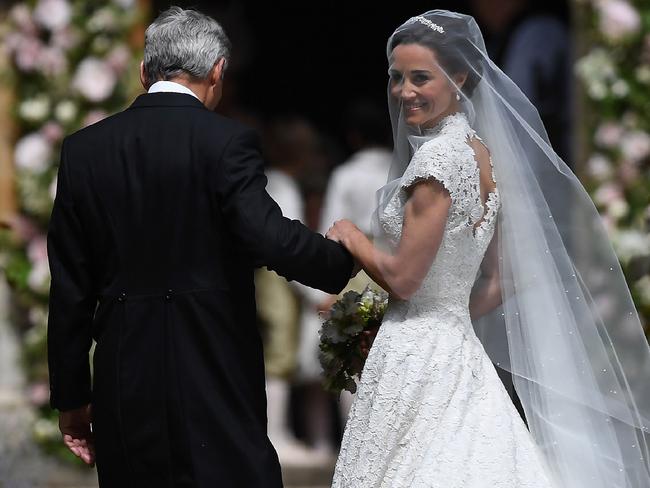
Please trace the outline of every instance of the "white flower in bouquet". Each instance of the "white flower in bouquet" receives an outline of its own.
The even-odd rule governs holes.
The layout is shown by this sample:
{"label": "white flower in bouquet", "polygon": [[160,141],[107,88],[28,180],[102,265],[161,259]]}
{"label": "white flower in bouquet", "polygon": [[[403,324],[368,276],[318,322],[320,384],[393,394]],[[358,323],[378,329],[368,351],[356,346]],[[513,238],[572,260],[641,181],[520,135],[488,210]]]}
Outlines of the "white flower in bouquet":
{"label": "white flower in bouquet", "polygon": [[634,257],[650,255],[650,235],[645,232],[635,229],[624,229],[614,233],[613,244],[617,254],[623,262],[627,262]]}
{"label": "white flower in bouquet", "polygon": [[643,131],[638,130],[629,132],[623,135],[621,142],[621,150],[625,158],[634,163],[636,163],[642,160],[650,154],[650,135]]}
{"label": "white flower in bouquet", "polygon": [[66,124],[72,121],[77,115],[78,110],[77,106],[74,101],[68,100],[63,100],[56,105],[54,112],[55,117],[60,123]]}
{"label": "white flower in bouquet", "polygon": [[597,144],[602,147],[611,148],[618,146],[621,140],[623,133],[623,129],[620,124],[612,121],[608,121],[599,125],[596,131],[594,138]]}
{"label": "white flower in bouquet", "polygon": [[25,100],[18,106],[18,113],[21,118],[29,122],[41,122],[48,117],[50,110],[50,101],[48,97],[44,95],[38,95],[38,96]]}
{"label": "white flower in bouquet", "polygon": [[65,28],[70,22],[72,15],[72,9],[67,0],[39,0],[34,10],[34,20],[40,25],[51,31],[55,31]]}
{"label": "white flower in bouquet", "polygon": [[113,72],[105,62],[97,58],[90,57],[83,60],[78,67],[73,79],[72,83],[75,89],[91,102],[101,102],[108,98],[113,92],[117,80]]}
{"label": "white flower in bouquet", "polygon": [[599,28],[605,37],[614,42],[619,41],[638,32],[641,26],[641,18],[638,11],[626,0],[601,0],[596,3],[599,13]]}
{"label": "white flower in bouquet", "polygon": [[49,166],[52,155],[52,148],[50,144],[44,136],[37,131],[21,138],[16,145],[14,153],[15,164],[20,169],[26,170],[38,173],[45,171]]}

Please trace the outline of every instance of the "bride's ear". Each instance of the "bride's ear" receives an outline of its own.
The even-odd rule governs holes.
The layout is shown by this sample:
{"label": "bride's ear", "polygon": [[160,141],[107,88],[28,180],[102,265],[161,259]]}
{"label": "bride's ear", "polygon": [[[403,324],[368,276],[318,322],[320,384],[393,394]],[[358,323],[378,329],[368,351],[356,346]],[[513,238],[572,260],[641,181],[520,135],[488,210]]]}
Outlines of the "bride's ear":
{"label": "bride's ear", "polygon": [[454,83],[457,88],[460,89],[462,88],[468,77],[468,73],[459,73],[455,75],[454,74],[453,79]]}

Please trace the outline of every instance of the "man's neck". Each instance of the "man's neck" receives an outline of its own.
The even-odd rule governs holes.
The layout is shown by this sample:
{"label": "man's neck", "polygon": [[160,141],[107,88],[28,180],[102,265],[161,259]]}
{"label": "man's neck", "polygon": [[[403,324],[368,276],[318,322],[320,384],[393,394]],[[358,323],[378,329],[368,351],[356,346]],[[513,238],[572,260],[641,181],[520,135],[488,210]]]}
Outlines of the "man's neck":
{"label": "man's neck", "polygon": [[187,88],[193,92],[203,104],[205,104],[208,88],[205,83],[199,82],[194,82],[184,77],[178,77],[167,80],[158,80],[161,81],[167,81],[181,85]]}

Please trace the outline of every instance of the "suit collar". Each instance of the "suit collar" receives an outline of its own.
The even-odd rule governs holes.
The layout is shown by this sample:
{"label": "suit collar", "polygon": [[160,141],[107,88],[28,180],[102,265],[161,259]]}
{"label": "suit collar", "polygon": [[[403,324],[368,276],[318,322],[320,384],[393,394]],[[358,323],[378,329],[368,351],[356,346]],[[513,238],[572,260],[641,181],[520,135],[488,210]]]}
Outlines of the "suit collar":
{"label": "suit collar", "polygon": [[200,100],[189,94],[170,92],[158,92],[154,93],[145,93],[138,96],[129,108],[152,107],[162,107],[166,106],[173,107],[179,107],[183,106],[207,109]]}

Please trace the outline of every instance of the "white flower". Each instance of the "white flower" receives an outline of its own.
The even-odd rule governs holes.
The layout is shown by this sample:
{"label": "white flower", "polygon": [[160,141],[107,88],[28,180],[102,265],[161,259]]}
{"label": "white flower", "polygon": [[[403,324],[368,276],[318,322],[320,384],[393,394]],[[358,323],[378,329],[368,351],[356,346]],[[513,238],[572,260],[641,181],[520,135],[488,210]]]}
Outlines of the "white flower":
{"label": "white flower", "polygon": [[68,123],[72,121],[77,115],[77,106],[73,101],[69,100],[63,100],[56,105],[54,112],[56,119],[62,123]]}
{"label": "white flower", "polygon": [[30,72],[38,68],[38,61],[41,55],[41,51],[44,49],[44,45],[39,39],[32,37],[21,36],[17,39],[18,43],[15,52],[15,62],[19,69],[24,72]]}
{"label": "white flower", "polygon": [[90,57],[83,60],[78,67],[73,80],[73,86],[86,98],[92,102],[100,102],[106,99],[112,94],[117,80],[113,72],[105,62],[97,58]]}
{"label": "white flower", "polygon": [[622,198],[622,193],[621,189],[619,185],[613,182],[607,182],[600,186],[595,192],[593,198],[597,204],[602,206],[607,205],[614,200]]}
{"label": "white flower", "polygon": [[33,98],[27,99],[20,104],[18,110],[20,117],[30,122],[41,122],[49,115],[50,107],[50,99],[46,96],[41,94]]}
{"label": "white flower", "polygon": [[53,440],[58,439],[61,435],[56,423],[52,421],[45,418],[39,418],[35,423],[33,428],[35,437],[40,441]]}
{"label": "white flower", "polygon": [[41,129],[41,134],[52,144],[56,143],[61,140],[64,134],[63,128],[59,124],[55,122],[50,121],[44,125]]}
{"label": "white flower", "polygon": [[34,291],[38,293],[47,293],[50,285],[50,272],[47,260],[37,263],[33,266],[28,275],[27,282],[29,287]]}
{"label": "white flower", "polygon": [[623,129],[620,124],[611,121],[607,121],[599,125],[595,134],[595,140],[598,145],[607,148],[611,148],[617,146],[620,142],[623,133]]}
{"label": "white flower", "polygon": [[646,64],[645,64],[638,66],[635,71],[635,75],[637,80],[641,83],[646,84],[650,84],[650,66]]}
{"label": "white flower", "polygon": [[113,30],[117,24],[117,20],[113,11],[111,8],[106,7],[98,10],[91,17],[86,24],[86,28],[91,32],[104,32]]}
{"label": "white flower", "polygon": [[49,30],[54,31],[65,28],[69,24],[72,14],[72,10],[70,4],[65,0],[39,0],[34,11],[34,18],[37,23]]}
{"label": "white flower", "polygon": [[132,8],[135,4],[135,0],[113,0],[114,3],[120,7],[124,9],[128,9]]}
{"label": "white flower", "polygon": [[129,49],[123,44],[119,44],[112,49],[108,54],[106,58],[106,61],[109,65],[118,75],[122,73],[128,65],[129,60],[131,56]]}
{"label": "white flower", "polygon": [[606,213],[614,219],[618,220],[624,217],[628,214],[629,210],[629,205],[625,200],[621,198],[617,198],[609,202],[607,205]]}
{"label": "white flower", "polygon": [[632,162],[638,162],[642,160],[647,156],[650,155],[650,136],[645,132],[636,130],[638,131],[627,132],[622,138],[621,145],[621,151],[626,158]]}
{"label": "white flower", "polygon": [[612,84],[611,88],[612,92],[616,97],[621,98],[626,97],[629,93],[629,86],[627,82],[623,79],[619,79]]}
{"label": "white flower", "polygon": [[15,163],[18,168],[39,173],[45,171],[48,167],[52,153],[52,148],[48,141],[42,134],[35,132],[24,137],[17,142],[14,153]]}
{"label": "white flower", "polygon": [[635,287],[639,293],[641,301],[646,305],[650,305],[650,275],[646,275],[635,283]]}
{"label": "white flower", "polygon": [[614,234],[612,242],[618,256],[625,262],[636,256],[644,256],[650,254],[650,235],[641,231],[633,229],[624,229],[626,230],[621,230]]}
{"label": "white flower", "polygon": [[597,4],[599,12],[599,24],[601,32],[611,41],[618,41],[639,31],[641,24],[641,19],[638,11],[625,0],[600,0]]}
{"label": "white flower", "polygon": [[606,157],[600,154],[595,154],[591,156],[587,162],[587,169],[590,176],[595,179],[601,181],[609,179],[612,175],[613,171],[611,163]]}
{"label": "white flower", "polygon": [[36,34],[37,28],[32,17],[30,10],[24,3],[18,3],[9,11],[9,17],[21,31],[31,34]]}

